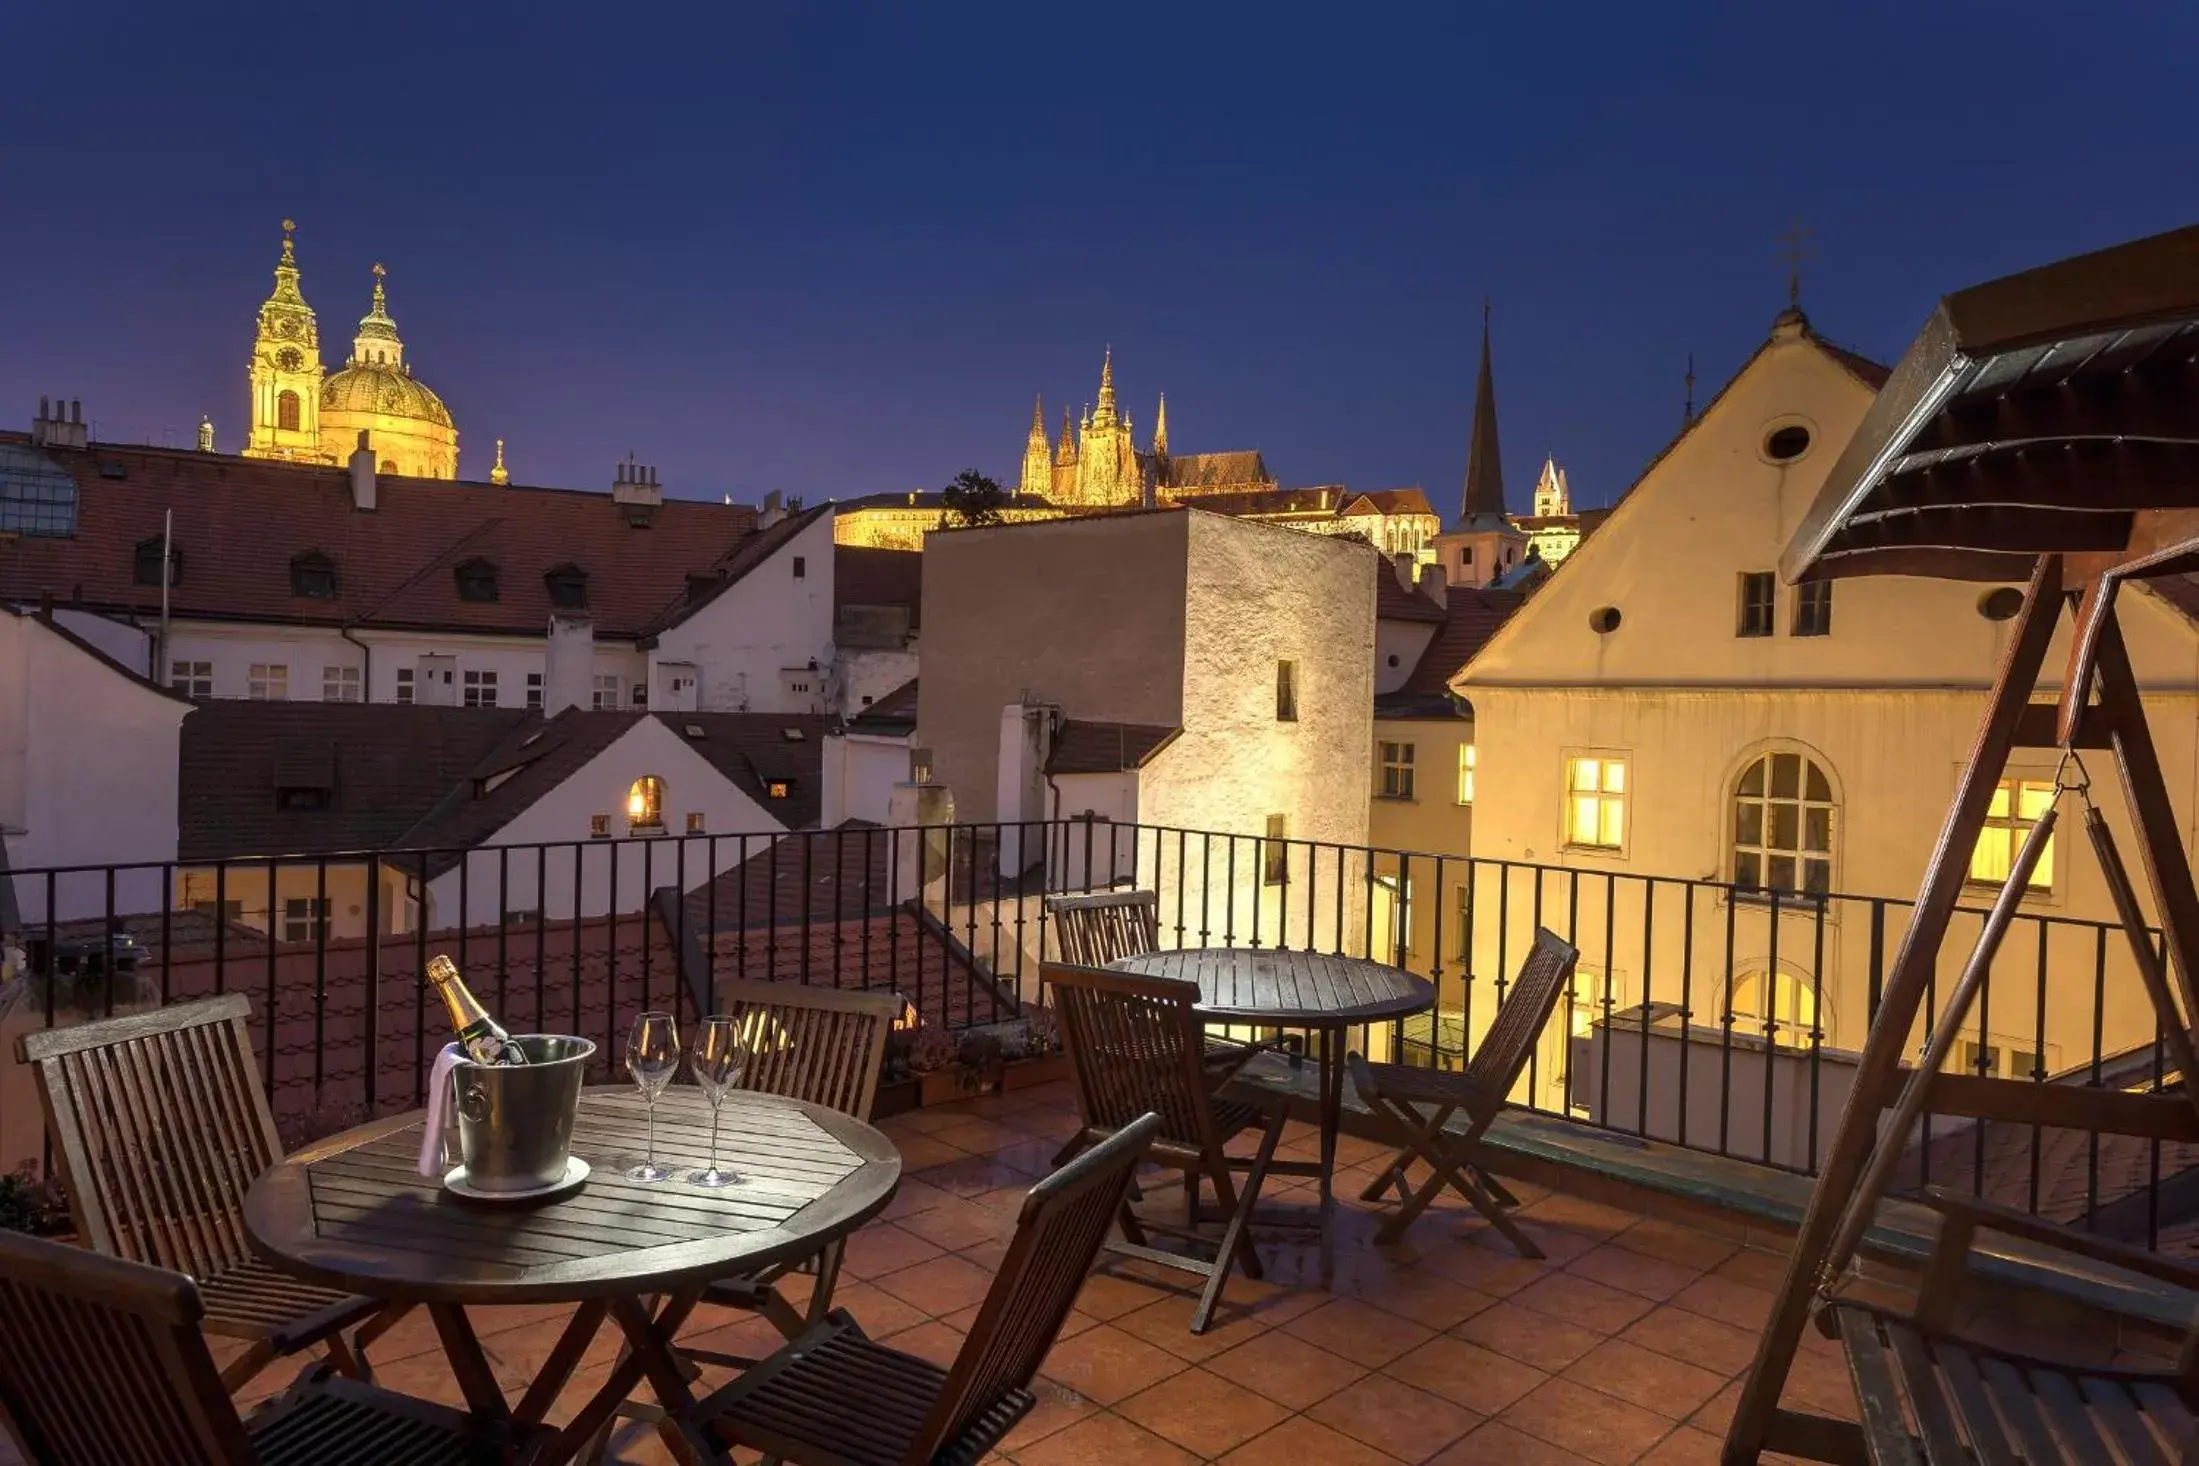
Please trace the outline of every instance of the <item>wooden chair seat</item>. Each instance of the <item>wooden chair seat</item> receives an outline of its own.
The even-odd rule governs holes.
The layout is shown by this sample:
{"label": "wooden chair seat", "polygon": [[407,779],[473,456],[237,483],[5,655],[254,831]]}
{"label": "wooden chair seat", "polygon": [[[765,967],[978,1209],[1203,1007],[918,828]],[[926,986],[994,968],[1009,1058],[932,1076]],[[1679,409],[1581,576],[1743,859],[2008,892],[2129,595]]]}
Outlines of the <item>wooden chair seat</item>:
{"label": "wooden chair seat", "polygon": [[341,1463],[403,1463],[407,1466],[496,1466],[508,1459],[505,1447],[509,1432],[484,1425],[461,1411],[334,1377],[318,1377],[302,1383],[245,1422],[245,1430],[260,1466],[337,1466]]}
{"label": "wooden chair seat", "polygon": [[[793,1344],[741,1376],[710,1402],[739,1437],[772,1455],[774,1443],[801,1442],[851,1466],[902,1466],[923,1434],[931,1409],[948,1381],[947,1369],[867,1339],[853,1317],[836,1309]],[[1007,1390],[932,1458],[939,1463],[975,1463],[984,1457],[1037,1402],[1028,1387]],[[848,1408],[851,1400],[863,1401],[860,1411]]]}
{"label": "wooden chair seat", "polygon": [[1036,1403],[1029,1386],[1055,1341],[1160,1122],[1149,1113],[1038,1183],[1026,1195],[1010,1245],[950,1369],[868,1340],[852,1317],[837,1308],[797,1339],[705,1399],[678,1459],[713,1458],[726,1441],[799,1466],[968,1466],[982,1459]]}
{"label": "wooden chair seat", "polygon": [[365,1322],[386,1306],[378,1300],[306,1283],[278,1272],[256,1259],[196,1280],[204,1303],[206,1331],[226,1337],[269,1340],[278,1353],[286,1354],[306,1349],[353,1325]]}
{"label": "wooden chair seat", "polygon": [[1818,1327],[1841,1344],[1859,1398],[1863,1443],[1874,1466],[1922,1463],[2046,1466],[2103,1466],[2107,1463],[2153,1466],[2189,1459],[2199,1421],[2174,1372],[2119,1369],[2084,1370],[1929,1333],[1908,1316],[1858,1303],[1836,1302],[1819,1311]]}
{"label": "wooden chair seat", "polygon": [[1473,1109],[1501,1103],[1504,1096],[1492,1094],[1468,1072],[1389,1063],[1368,1063],[1366,1067],[1384,1096],[1409,1103],[1441,1103],[1460,1108]]}

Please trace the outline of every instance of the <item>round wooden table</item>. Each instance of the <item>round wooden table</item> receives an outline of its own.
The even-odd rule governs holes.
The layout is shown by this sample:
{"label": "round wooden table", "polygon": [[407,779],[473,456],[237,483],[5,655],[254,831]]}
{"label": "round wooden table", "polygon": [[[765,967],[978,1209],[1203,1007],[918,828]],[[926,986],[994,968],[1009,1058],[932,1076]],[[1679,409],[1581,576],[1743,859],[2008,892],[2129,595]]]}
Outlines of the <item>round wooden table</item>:
{"label": "round wooden table", "polygon": [[[416,1170],[425,1114],[417,1111],[362,1126],[292,1154],[259,1178],[248,1191],[243,1218],[253,1246],[271,1265],[294,1276],[368,1296],[426,1305],[471,1411],[544,1439],[532,1462],[571,1461],[645,1377],[666,1413],[666,1427],[694,1449],[715,1450],[691,1420],[696,1401],[672,1341],[710,1281],[804,1258],[878,1214],[898,1188],[899,1152],[879,1130],[834,1110],[773,1096],[735,1092],[724,1099],[718,1157],[743,1183],[715,1190],[682,1180],[707,1161],[711,1111],[698,1090],[676,1086],[658,1100],[656,1155],[676,1179],[657,1183],[629,1182],[622,1173],[644,1157],[645,1105],[632,1087],[596,1087],[582,1094],[572,1148],[593,1170],[579,1190],[543,1202],[489,1203],[460,1198]],[[517,1407],[507,1401],[464,1311],[470,1304],[577,1304],[563,1335]],[[607,1316],[624,1334],[628,1350],[596,1397],[553,1439],[539,1426]]]}
{"label": "round wooden table", "polygon": [[1365,959],[1295,950],[1208,947],[1149,952],[1110,963],[1117,970],[1196,981],[1202,994],[1196,1011],[1212,1022],[1309,1031],[1317,1037],[1321,1154],[1317,1164],[1276,1162],[1270,1169],[1280,1173],[1317,1174],[1323,1208],[1329,1206],[1341,1107],[1346,1029],[1365,1024],[1402,1018],[1429,1009],[1437,1001],[1434,984],[1400,968]]}

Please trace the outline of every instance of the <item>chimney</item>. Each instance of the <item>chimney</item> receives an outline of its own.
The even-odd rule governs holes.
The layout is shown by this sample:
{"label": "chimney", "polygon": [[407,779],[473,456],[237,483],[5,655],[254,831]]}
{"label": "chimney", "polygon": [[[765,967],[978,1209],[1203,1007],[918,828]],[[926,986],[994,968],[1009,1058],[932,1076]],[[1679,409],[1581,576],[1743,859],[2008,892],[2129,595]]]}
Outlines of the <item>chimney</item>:
{"label": "chimney", "polygon": [[1420,568],[1420,587],[1437,606],[1447,608],[1447,579],[1444,567],[1440,564],[1430,564]]}
{"label": "chimney", "polygon": [[38,417],[33,420],[31,438],[33,446],[84,449],[88,443],[87,433],[81,417],[81,403],[41,397]]}
{"label": "chimney", "polygon": [[209,417],[202,415],[197,432],[198,452],[211,453],[215,451],[215,432]]}
{"label": "chimney", "polygon": [[351,490],[355,511],[370,512],[377,508],[377,485],[375,459],[369,445],[369,434],[367,430],[359,430],[356,446],[348,461]]}
{"label": "chimney", "polygon": [[757,526],[759,530],[769,528],[788,517],[787,510],[783,507],[781,491],[773,490],[764,496],[757,518]]}
{"label": "chimney", "polygon": [[1400,586],[1409,592],[1413,589],[1415,574],[1415,556],[1406,552],[1401,552],[1389,557],[1392,570]]}
{"label": "chimney", "polygon": [[651,508],[661,507],[662,496],[655,469],[636,464],[630,454],[627,461],[618,466],[613,483],[613,498],[617,504]]}
{"label": "chimney", "polygon": [[592,705],[594,642],[592,620],[584,615],[558,614],[551,617],[546,645],[543,711],[545,718],[553,718],[568,708]]}

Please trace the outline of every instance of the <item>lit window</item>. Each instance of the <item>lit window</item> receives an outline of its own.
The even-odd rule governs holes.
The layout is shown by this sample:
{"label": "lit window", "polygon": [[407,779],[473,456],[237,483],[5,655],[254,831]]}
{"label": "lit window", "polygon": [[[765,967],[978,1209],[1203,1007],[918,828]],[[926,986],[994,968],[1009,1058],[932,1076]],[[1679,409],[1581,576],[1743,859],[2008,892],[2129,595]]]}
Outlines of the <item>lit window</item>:
{"label": "lit window", "polygon": [[1809,1048],[1811,1033],[1817,1030],[1819,1010],[1818,994],[1809,983],[1783,972],[1771,974],[1769,983],[1762,971],[1741,974],[1733,980],[1729,995],[1729,1011],[1735,1031],[1763,1037],[1769,1035],[1776,1045]]}
{"label": "lit window", "polygon": [[1474,785],[1477,756],[1475,744],[1460,744],[1458,762],[1458,787],[1457,802],[1462,805],[1471,805],[1474,800]]}
{"label": "lit window", "polygon": [[1741,890],[1824,895],[1829,893],[1835,805],[1827,776],[1817,764],[1798,753],[1774,751],[1752,762],[1737,781],[1734,800],[1733,881]]}
{"label": "lit window", "polygon": [[1738,606],[1736,635],[1740,637],[1770,637],[1774,632],[1775,578],[1773,572],[1742,572],[1739,577]]}
{"label": "lit window", "polygon": [[1298,717],[1298,682],[1296,661],[1279,660],[1276,665],[1276,720],[1281,721],[1296,721]]}
{"label": "lit window", "polygon": [[1798,637],[1829,635],[1831,629],[1833,584],[1830,580],[1803,583],[1796,588],[1793,611],[1792,634]]}
{"label": "lit window", "polygon": [[526,708],[539,711],[544,705],[543,673],[527,673],[526,678]]}
{"label": "lit window", "polygon": [[1402,961],[1404,957],[1418,951],[1412,920],[1413,882],[1409,877],[1376,876],[1376,884],[1386,895],[1390,909],[1390,919],[1388,923],[1388,951],[1375,953],[1378,960],[1391,959]]}
{"label": "lit window", "polygon": [[1262,885],[1278,886],[1287,883],[1288,873],[1287,817],[1282,814],[1270,814],[1266,821],[1266,837],[1262,844]]}
{"label": "lit window", "polygon": [[[2052,781],[2014,778],[2001,780],[1995,790],[1970,863],[1969,881],[1997,888],[2005,885],[2014,866],[2015,858],[2028,831],[2056,801]],[[2031,892],[2050,892],[2054,884],[2054,836],[2050,835],[2027,884]]]}
{"label": "lit window", "polygon": [[277,396],[277,428],[283,431],[298,431],[300,427],[301,410],[300,399],[295,391],[285,390]]}
{"label": "lit window", "polygon": [[358,702],[362,700],[361,668],[354,666],[324,666],[322,698],[323,702]]}
{"label": "lit window", "polygon": [[413,668],[399,667],[395,674],[395,701],[400,704],[412,704],[415,700],[415,673]]}
{"label": "lit window", "polygon": [[1618,850],[1623,847],[1626,821],[1627,768],[1625,760],[1601,757],[1575,757],[1567,761],[1568,803],[1566,821],[1566,843],[1575,847]]}
{"label": "lit window", "polygon": [[594,814],[590,816],[589,831],[591,838],[604,838],[609,836],[609,816],[605,814]]}
{"label": "lit window", "polygon": [[685,816],[685,829],[688,834],[697,834],[704,833],[706,829],[706,820],[704,812],[692,811]]}
{"label": "lit window", "polygon": [[616,710],[620,707],[621,680],[616,674],[601,674],[594,677],[592,705],[595,710]]}
{"label": "lit window", "polygon": [[1414,798],[1414,767],[1415,745],[1409,742],[1385,742],[1380,742],[1381,782],[1381,797],[1408,800]]}
{"label": "lit window", "polygon": [[250,664],[248,676],[248,698],[255,700],[287,700],[287,664]]}
{"label": "lit window", "polygon": [[210,661],[176,661],[171,663],[171,689],[182,696],[193,698],[211,698],[214,694],[212,665]]}
{"label": "lit window", "polygon": [[785,780],[771,780],[766,783],[766,794],[768,799],[775,800],[783,800],[790,797],[791,789],[790,782]]}
{"label": "lit window", "polygon": [[634,781],[630,787],[626,808],[630,827],[636,829],[661,829],[665,785],[662,779],[653,775],[646,775]]}
{"label": "lit window", "polygon": [[327,898],[285,898],[282,940],[293,943],[315,941],[326,936],[332,902]]}
{"label": "lit window", "polygon": [[462,674],[462,698],[464,707],[495,707],[498,702],[498,673],[493,670],[467,669]]}

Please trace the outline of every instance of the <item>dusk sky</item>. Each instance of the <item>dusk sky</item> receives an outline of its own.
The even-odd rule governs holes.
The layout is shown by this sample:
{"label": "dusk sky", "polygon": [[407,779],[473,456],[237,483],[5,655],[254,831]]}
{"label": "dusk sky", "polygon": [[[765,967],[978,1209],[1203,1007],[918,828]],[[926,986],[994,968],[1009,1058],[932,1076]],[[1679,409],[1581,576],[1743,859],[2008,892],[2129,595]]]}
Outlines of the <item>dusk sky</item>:
{"label": "dusk sky", "polygon": [[623,454],[658,465],[668,493],[841,497],[935,486],[972,466],[1012,483],[1036,391],[1052,425],[1091,399],[1105,345],[1142,445],[1163,390],[1176,451],[1260,448],[1282,484],[1423,485],[1448,513],[1463,473],[1482,297],[1492,296],[1506,485],[1522,509],[1546,450],[1568,467],[1579,502],[1608,503],[1677,430],[1690,350],[1705,400],[1760,341],[1787,294],[1778,238],[1797,216],[1811,232],[1801,303],[1825,336],[1890,362],[1941,293],[1984,278],[2194,220],[2199,9],[2171,4],[1959,4],[1263,6],[731,4],[675,13],[640,5],[116,6],[87,2],[19,14],[0,117],[0,153],[14,206],[0,240],[0,425],[25,427],[42,392],[81,397],[100,437],[187,443],[202,412],[231,452],[245,432],[247,351],[288,214],[329,370],[341,365],[379,260],[416,374],[446,398],[462,432],[462,476],[484,478],[500,435],[516,481],[606,489]]}

